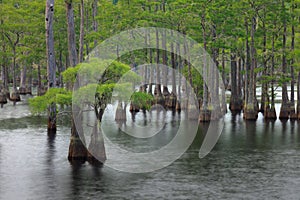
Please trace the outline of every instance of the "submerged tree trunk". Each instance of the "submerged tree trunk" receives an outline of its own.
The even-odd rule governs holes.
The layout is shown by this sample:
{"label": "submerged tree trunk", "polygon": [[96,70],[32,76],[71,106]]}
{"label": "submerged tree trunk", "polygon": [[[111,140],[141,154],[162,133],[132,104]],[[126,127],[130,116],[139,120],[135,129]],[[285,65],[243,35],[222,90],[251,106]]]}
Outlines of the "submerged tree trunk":
{"label": "submerged tree trunk", "polygon": [[20,79],[21,77],[20,84],[19,93],[23,95],[26,95],[26,84],[27,68],[25,64],[21,70],[21,72]]}
{"label": "submerged tree trunk", "polygon": [[157,104],[164,105],[164,101],[161,90],[161,84],[160,69],[159,65],[160,59],[160,57],[159,34],[158,30],[156,30],[156,82],[154,94],[155,96],[155,103]]}
{"label": "submerged tree trunk", "polygon": [[[52,88],[56,87],[56,65],[55,61],[54,40],[53,28],[54,6],[54,0],[47,0],[46,5],[46,16],[45,20],[46,30],[46,45],[47,61],[48,91]],[[55,103],[51,103],[48,107],[48,132],[55,133],[56,133],[56,105]]]}
{"label": "submerged tree trunk", "polygon": [[[85,144],[84,136],[80,137],[79,138],[79,134],[82,134],[83,130],[82,129],[76,130],[81,127],[80,125],[76,126],[75,124],[74,117],[74,112],[77,112],[76,117],[79,118],[77,119],[82,118],[82,114],[80,110],[80,109],[73,105],[72,111],[73,113],[71,121],[72,125],[70,142],[69,149],[69,153],[68,158],[71,163],[73,163],[73,161],[85,162],[87,159],[87,150]],[[68,43],[69,63],[72,68],[78,64],[78,59],[76,47],[74,18],[73,7],[73,6],[71,1],[65,1],[66,5],[67,20],[68,32]],[[68,90],[72,89],[72,86],[68,85]],[[79,119],[77,122],[81,122]]]}
{"label": "submerged tree trunk", "polygon": [[[200,111],[199,120],[201,122],[205,122],[210,121],[210,113],[208,107],[208,96],[209,96],[208,92],[208,88],[205,82],[206,81],[204,81],[203,86],[203,100],[202,107]],[[206,25],[205,13],[203,13],[201,19],[201,24],[203,33],[203,44],[204,52],[207,50]],[[204,53],[203,62],[203,72],[204,80],[210,81],[209,80],[208,72],[209,66],[206,65],[208,64],[206,54]]]}
{"label": "submerged tree trunk", "polygon": [[300,121],[300,71],[298,74],[297,89],[297,117]]}
{"label": "submerged tree trunk", "polygon": [[169,105],[167,105],[169,102],[170,97],[170,93],[168,89],[168,76],[167,59],[167,53],[166,48],[167,50],[166,39],[166,32],[164,29],[162,32],[162,62],[164,67],[163,68],[163,94],[165,105],[165,106],[169,107]]}
{"label": "submerged tree trunk", "polygon": [[[83,134],[80,138],[80,131],[82,133],[83,130],[78,130],[81,126],[81,128],[83,127],[79,124],[76,125],[74,120],[74,116],[72,114],[71,121],[71,135],[69,149],[68,156],[68,160],[73,164],[84,163],[87,159],[87,152],[88,154],[85,144],[85,140]],[[78,112],[76,117],[82,117],[82,113],[80,113]],[[77,120],[78,123],[81,120]]]}
{"label": "submerged tree trunk", "polygon": [[254,44],[255,44],[254,40],[254,36],[256,28],[256,18],[254,17],[252,17],[251,22],[251,29],[250,34],[251,38],[250,53],[250,57],[251,61],[250,66],[250,70],[247,74],[249,79],[247,83],[248,85],[248,89],[245,91],[248,93],[244,111],[244,118],[247,120],[256,120],[258,116],[258,114],[256,108],[255,91],[256,87],[255,78],[256,58],[256,50]]}
{"label": "submerged tree trunk", "polygon": [[28,80],[27,78],[26,89],[26,94],[32,95],[32,67],[30,67],[29,69]]}
{"label": "submerged tree trunk", "polygon": [[238,82],[237,75],[238,77],[237,64],[236,56],[233,52],[231,55],[231,95],[229,109],[233,112],[240,112],[242,109],[242,101],[240,98],[239,92],[238,89]]}
{"label": "submerged tree trunk", "polygon": [[277,119],[277,116],[275,108],[275,96],[274,81],[274,77],[273,79],[274,74],[275,56],[274,57],[275,49],[275,33],[273,33],[272,38],[272,54],[271,61],[270,76],[272,77],[271,86],[271,103],[270,110],[266,113],[264,113],[264,117],[268,119]]}
{"label": "submerged tree trunk", "polygon": [[[290,63],[291,61],[291,67],[290,65],[291,71],[291,92],[290,109],[290,118],[293,119],[297,119],[297,115],[295,111],[295,79],[294,62],[294,57],[292,57]],[[295,44],[295,27],[296,26],[292,25],[292,32],[291,47],[291,51],[294,52]]]}
{"label": "submerged tree trunk", "polygon": [[[288,97],[287,84],[285,80],[282,85],[282,103],[279,118],[282,119],[288,119],[289,117],[289,110],[290,112],[289,103],[289,99]],[[286,48],[287,30],[287,26],[286,17],[284,13],[283,20],[283,32],[282,49],[283,53],[282,58],[282,72],[283,76],[285,76],[287,72],[287,68],[286,53]],[[285,5],[284,0],[282,0],[282,11],[285,12]]]}

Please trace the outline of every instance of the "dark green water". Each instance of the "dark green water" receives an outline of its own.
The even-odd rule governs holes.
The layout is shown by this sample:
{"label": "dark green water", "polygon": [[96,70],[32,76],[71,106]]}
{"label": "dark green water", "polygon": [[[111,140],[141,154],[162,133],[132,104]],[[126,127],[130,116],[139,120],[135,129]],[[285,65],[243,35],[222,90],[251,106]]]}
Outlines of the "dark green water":
{"label": "dark green water", "polygon": [[[274,122],[264,122],[261,117],[255,122],[245,122],[240,115],[232,116],[229,112],[225,117],[225,125],[221,137],[211,153],[203,159],[197,158],[203,137],[201,132],[205,127],[200,127],[197,136],[187,152],[179,159],[169,166],[154,172],[142,174],[134,174],[119,172],[105,166],[101,169],[93,167],[87,163],[79,167],[73,167],[68,163],[67,158],[70,130],[68,121],[60,122],[56,137],[49,138],[45,129],[45,117],[32,117],[26,105],[17,105],[17,107],[6,106],[4,110],[0,110],[0,199],[299,199],[300,193],[300,127],[298,122],[282,122],[278,120]],[[136,146],[136,141],[117,132],[112,138],[116,141],[128,146]],[[166,133],[176,125],[177,117],[168,121],[165,128]],[[157,145],[163,145],[165,141],[158,140]],[[154,140],[152,144],[156,144]]]}

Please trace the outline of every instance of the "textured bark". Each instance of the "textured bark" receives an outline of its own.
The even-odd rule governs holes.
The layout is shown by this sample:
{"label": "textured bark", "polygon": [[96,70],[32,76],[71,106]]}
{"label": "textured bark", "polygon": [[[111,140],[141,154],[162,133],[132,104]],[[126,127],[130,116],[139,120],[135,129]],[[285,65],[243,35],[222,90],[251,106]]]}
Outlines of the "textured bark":
{"label": "textured bark", "polygon": [[[282,119],[288,119],[289,117],[289,111],[290,111],[288,95],[287,88],[287,84],[285,81],[282,85],[282,101],[280,113],[279,118]],[[286,17],[284,14],[283,19],[283,32],[282,49],[283,53],[282,58],[282,72],[284,76],[287,72],[287,68],[286,53],[286,48],[287,30],[287,26]],[[285,2],[286,1],[282,0],[282,10],[284,13],[285,6]]]}
{"label": "textured bark", "polygon": [[[203,98],[202,107],[200,111],[199,120],[201,122],[205,122],[210,121],[210,113],[208,109],[208,89],[206,84],[205,81],[204,82],[203,87]],[[203,44],[204,51],[205,53],[207,49],[206,27],[205,26],[206,21],[205,17],[205,13],[203,13],[201,19],[201,23],[203,34]],[[205,80],[208,81],[209,77],[208,76],[208,72],[207,59],[205,54],[204,52],[203,64],[203,72],[204,80]]]}
{"label": "textured bark", "polygon": [[[267,119],[277,119],[277,116],[275,108],[275,95],[274,82],[272,79],[271,84],[271,105],[270,110],[267,111],[267,113],[264,113],[264,117]],[[272,78],[274,74],[275,56],[274,58],[275,48],[275,33],[273,33],[272,38],[272,52],[271,63],[270,74]]]}
{"label": "textured bark", "polygon": [[[47,64],[47,72],[48,86],[48,90],[52,88],[56,87],[56,65],[55,61],[54,40],[53,26],[54,8],[54,0],[47,0],[46,5],[46,11],[45,15],[46,15],[45,21],[46,31],[46,44]],[[48,131],[52,133],[56,133],[56,107],[55,103],[53,103],[48,106]]]}
{"label": "textured bark", "polygon": [[251,27],[250,34],[251,38],[250,53],[250,57],[251,61],[250,66],[250,70],[248,74],[249,76],[249,81],[247,82],[248,86],[247,90],[246,90],[248,94],[247,97],[247,99],[244,111],[244,118],[247,120],[256,120],[258,116],[257,110],[256,109],[256,105],[257,103],[255,97],[255,90],[256,86],[255,81],[255,73],[254,71],[256,67],[256,52],[255,45],[254,36],[256,29],[256,18],[254,17],[252,17],[251,22]]}
{"label": "textured bark", "polygon": [[80,31],[79,48],[79,62],[82,62],[84,58],[83,56],[84,54],[83,55],[84,49],[84,1],[82,0],[80,2]]}
{"label": "textured bark", "polygon": [[85,146],[85,141],[83,137],[80,137],[78,132],[77,127],[81,127],[79,126],[76,127],[73,116],[72,115],[71,124],[71,135],[69,148],[68,159],[72,165],[73,164],[84,163],[87,159],[87,154],[88,152]]}
{"label": "textured bark", "polygon": [[242,109],[242,101],[238,93],[238,81],[237,77],[238,75],[237,68],[237,63],[236,56],[233,52],[231,55],[231,95],[229,109],[233,112],[240,112]]}
{"label": "textured bark", "polygon": [[78,63],[76,45],[75,32],[74,15],[72,2],[65,1],[66,6],[67,20],[68,39],[68,45],[69,63],[71,67],[76,66]]}

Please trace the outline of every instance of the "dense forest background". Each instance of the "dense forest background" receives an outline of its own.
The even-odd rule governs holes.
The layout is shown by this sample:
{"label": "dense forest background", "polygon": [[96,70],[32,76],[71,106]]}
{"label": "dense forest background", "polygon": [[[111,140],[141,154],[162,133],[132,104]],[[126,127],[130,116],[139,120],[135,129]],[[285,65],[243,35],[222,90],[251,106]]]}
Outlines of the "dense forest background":
{"label": "dense forest background", "polygon": [[[1,72],[0,87],[1,91],[0,100],[1,105],[5,104],[6,98],[14,102],[20,100],[19,94],[31,94],[32,86],[37,86],[39,95],[44,94],[49,87],[67,87],[62,78],[62,72],[82,62],[92,49],[106,39],[122,31],[139,27],[161,27],[175,30],[189,36],[202,45],[205,50],[209,53],[219,69],[222,75],[225,87],[231,91],[230,106],[231,111],[239,111],[244,110],[244,119],[256,119],[259,111],[263,112],[266,118],[276,118],[275,105],[278,88],[280,88],[281,98],[280,118],[286,118],[300,119],[300,95],[299,91],[300,73],[299,59],[300,55],[299,41],[300,17],[299,0],[259,0],[255,1],[247,0],[236,1],[232,0],[204,0],[123,0],[68,0],[62,1],[0,0],[0,58]],[[147,53],[140,53],[136,52],[126,56],[122,56],[119,61],[132,66],[139,60],[143,59],[148,62],[169,63],[175,68],[180,59],[168,52],[153,50]],[[207,89],[195,74],[187,61],[182,61],[186,76],[190,83],[196,90],[203,109],[212,109],[208,105],[213,94],[208,95]],[[171,93],[165,86],[162,91],[156,89],[156,94],[166,96]],[[258,101],[256,90],[259,86],[262,91],[261,96]],[[221,107],[213,109],[226,109]],[[161,42],[157,45],[165,45]]]}

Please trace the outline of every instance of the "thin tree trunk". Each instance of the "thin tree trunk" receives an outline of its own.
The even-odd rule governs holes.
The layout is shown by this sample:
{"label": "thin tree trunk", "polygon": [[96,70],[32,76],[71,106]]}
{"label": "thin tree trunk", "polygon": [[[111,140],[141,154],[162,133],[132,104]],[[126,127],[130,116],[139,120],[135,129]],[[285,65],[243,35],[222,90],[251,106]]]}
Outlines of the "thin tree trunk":
{"label": "thin tree trunk", "polygon": [[21,77],[20,84],[19,93],[23,95],[27,94],[26,93],[26,82],[27,72],[27,68],[25,64],[21,70],[20,79]]}
{"label": "thin tree trunk", "polygon": [[68,41],[68,49],[70,66],[74,67],[75,66],[78,64],[76,45],[75,35],[75,31],[74,16],[73,7],[72,2],[68,2],[66,0],[67,23]]}
{"label": "thin tree trunk", "polygon": [[271,107],[266,117],[269,119],[277,119],[277,116],[275,106],[275,96],[274,81],[274,77],[273,79],[274,73],[275,57],[274,55],[275,51],[275,33],[273,33],[272,38],[272,50],[271,65],[270,74],[272,78],[271,85]]}
{"label": "thin tree trunk", "polygon": [[[279,118],[282,119],[288,119],[289,117],[289,103],[287,87],[287,83],[284,81],[282,85],[282,103]],[[287,31],[287,27],[286,16],[284,12],[283,21],[283,32],[282,49],[283,53],[282,58],[282,72],[284,76],[287,72],[286,70],[287,70],[286,52],[286,45]],[[282,0],[282,11],[285,12],[285,2],[286,1]]]}
{"label": "thin tree trunk", "polygon": [[84,0],[81,0],[80,3],[80,31],[79,48],[79,62],[83,62],[84,58],[84,52],[83,54],[84,50]]}
{"label": "thin tree trunk", "polygon": [[237,66],[237,61],[236,54],[232,52],[231,55],[231,95],[229,109],[233,112],[240,112],[242,109],[242,102],[238,93],[238,83],[237,75],[238,77]]}
{"label": "thin tree trunk", "polygon": [[[297,119],[297,115],[295,111],[295,80],[294,63],[294,57],[292,57],[290,62],[291,62],[291,93],[290,110],[290,118],[293,119]],[[295,27],[296,26],[292,25],[292,33],[291,48],[291,52],[294,52],[295,44]]]}
{"label": "thin tree trunk", "polygon": [[[199,121],[202,122],[210,121],[210,114],[208,108],[208,89],[206,84],[205,81],[204,81],[203,86],[203,100],[202,107],[200,111]],[[203,33],[203,47],[205,53],[207,50],[206,26],[205,23],[206,23],[205,12],[202,15],[201,20],[201,24]],[[203,72],[204,80],[205,80],[208,81],[209,81],[208,72],[208,68],[207,63],[208,65],[207,58],[204,52],[203,65]]]}
{"label": "thin tree trunk", "polygon": [[[54,0],[47,0],[46,5],[46,11],[45,15],[46,15],[45,21],[46,29],[46,45],[47,61],[48,91],[52,88],[56,87],[56,65],[55,61],[54,40],[53,28],[54,6]],[[52,104],[48,106],[48,133],[56,133],[56,105],[57,104],[53,103]]]}
{"label": "thin tree trunk", "polygon": [[[93,31],[97,33],[98,31],[98,23],[96,19],[98,11],[97,8],[98,10],[98,0],[94,0],[93,3],[92,7],[93,9],[92,13],[93,19]],[[94,39],[94,49],[97,45],[97,39]]]}
{"label": "thin tree trunk", "polygon": [[160,52],[159,33],[157,29],[156,31],[156,81],[155,92],[154,90],[156,104],[159,104],[164,105],[164,100],[162,96],[161,87],[160,69],[159,67],[160,57]]}

